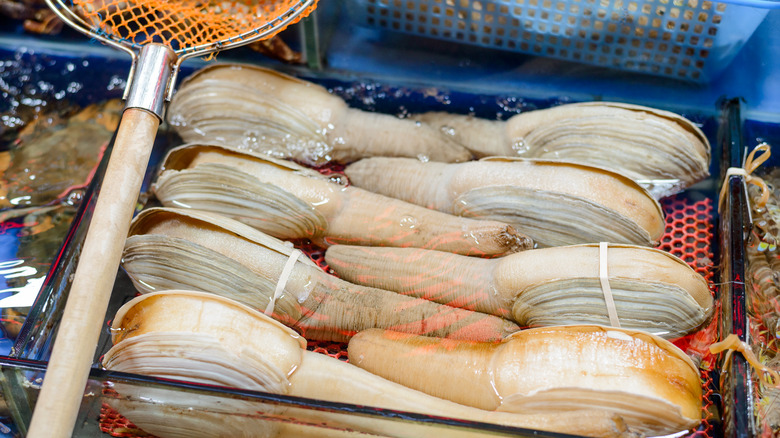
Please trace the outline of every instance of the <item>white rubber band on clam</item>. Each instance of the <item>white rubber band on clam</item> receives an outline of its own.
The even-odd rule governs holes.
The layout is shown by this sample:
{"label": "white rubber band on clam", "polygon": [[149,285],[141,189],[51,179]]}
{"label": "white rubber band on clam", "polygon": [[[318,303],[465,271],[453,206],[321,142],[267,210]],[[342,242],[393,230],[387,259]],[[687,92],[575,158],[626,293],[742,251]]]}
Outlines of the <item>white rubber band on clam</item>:
{"label": "white rubber band on clam", "polygon": [[264,311],[265,314],[270,316],[274,310],[276,300],[281,296],[295,264],[303,252],[297,249],[293,249],[290,254],[288,259],[284,266],[279,278],[273,295]]}
{"label": "white rubber band on clam", "polygon": [[603,294],[604,295],[608,314],[611,326],[618,328],[620,328],[620,324],[617,313],[616,308],[608,278],[608,242],[599,242],[599,277]]}
{"label": "white rubber band on clam", "polygon": [[727,170],[719,195],[719,202],[718,207],[720,210],[720,206],[725,198],[725,195],[727,191],[728,182],[730,177],[736,175],[741,176],[746,179],[750,176],[744,168],[731,167],[727,169]]}

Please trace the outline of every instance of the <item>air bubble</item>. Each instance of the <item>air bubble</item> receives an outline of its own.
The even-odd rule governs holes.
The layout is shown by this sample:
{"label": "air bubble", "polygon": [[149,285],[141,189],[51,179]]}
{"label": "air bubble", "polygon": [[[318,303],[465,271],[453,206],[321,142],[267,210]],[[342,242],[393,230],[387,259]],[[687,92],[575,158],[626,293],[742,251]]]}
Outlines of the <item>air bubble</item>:
{"label": "air bubble", "polygon": [[415,217],[411,216],[403,216],[400,221],[400,225],[402,228],[415,229],[418,225],[418,221]]}
{"label": "air bubble", "polygon": [[523,138],[514,139],[512,143],[512,150],[515,151],[517,155],[523,155],[529,152],[530,151],[530,147],[526,144]]}

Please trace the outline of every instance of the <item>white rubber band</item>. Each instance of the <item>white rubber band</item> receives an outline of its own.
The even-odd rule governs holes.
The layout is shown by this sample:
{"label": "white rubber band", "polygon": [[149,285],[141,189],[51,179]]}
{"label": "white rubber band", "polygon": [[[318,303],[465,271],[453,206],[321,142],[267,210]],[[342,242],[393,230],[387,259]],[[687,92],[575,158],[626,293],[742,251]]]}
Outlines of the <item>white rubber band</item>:
{"label": "white rubber band", "polygon": [[279,278],[273,295],[264,311],[265,314],[270,316],[274,310],[276,301],[282,294],[296,262],[303,253],[298,249],[294,248],[291,252],[288,259],[285,264]]}
{"label": "white rubber band", "polygon": [[599,242],[599,276],[602,290],[605,300],[608,314],[611,326],[620,328],[620,324],[617,313],[608,277],[608,242]]}
{"label": "white rubber band", "polygon": [[724,177],[718,201],[719,201],[718,207],[720,210],[720,207],[725,198],[728,182],[731,176],[743,176],[746,180],[749,176],[748,172],[743,168],[733,167],[728,168],[725,176]]}

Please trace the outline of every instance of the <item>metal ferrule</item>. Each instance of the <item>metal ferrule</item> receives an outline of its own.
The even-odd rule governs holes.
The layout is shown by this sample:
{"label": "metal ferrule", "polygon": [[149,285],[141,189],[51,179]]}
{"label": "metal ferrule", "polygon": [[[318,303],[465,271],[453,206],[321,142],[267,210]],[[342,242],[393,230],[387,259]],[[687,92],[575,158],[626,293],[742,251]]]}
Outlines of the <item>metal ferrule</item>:
{"label": "metal ferrule", "polygon": [[163,45],[155,44],[148,44],[142,48],[128,87],[126,102],[126,108],[139,108],[152,112],[162,120],[164,115],[165,99],[171,85],[170,81],[177,56],[171,49]]}

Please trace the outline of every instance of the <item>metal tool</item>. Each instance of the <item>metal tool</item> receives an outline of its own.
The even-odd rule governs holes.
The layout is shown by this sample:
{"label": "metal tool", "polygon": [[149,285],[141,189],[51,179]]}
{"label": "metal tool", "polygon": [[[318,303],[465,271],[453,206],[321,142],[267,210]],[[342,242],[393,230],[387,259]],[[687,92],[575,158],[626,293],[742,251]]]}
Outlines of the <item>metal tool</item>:
{"label": "metal tool", "polygon": [[47,5],[70,26],[92,38],[128,53],[133,61],[125,94],[126,104],[103,182],[56,336],[52,353],[27,436],[33,438],[71,437],[115,279],[130,221],[137,205],[138,196],[159,124],[163,117],[165,102],[171,98],[181,62],[189,58],[203,56],[270,37],[311,12],[316,6],[317,0],[241,0],[237,1],[155,0],[46,0]]}

